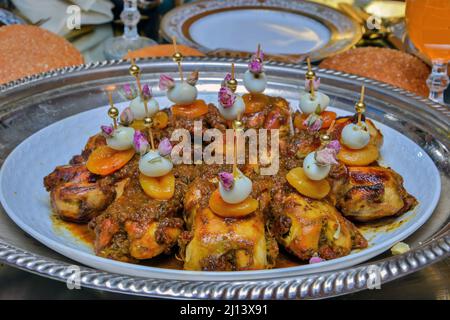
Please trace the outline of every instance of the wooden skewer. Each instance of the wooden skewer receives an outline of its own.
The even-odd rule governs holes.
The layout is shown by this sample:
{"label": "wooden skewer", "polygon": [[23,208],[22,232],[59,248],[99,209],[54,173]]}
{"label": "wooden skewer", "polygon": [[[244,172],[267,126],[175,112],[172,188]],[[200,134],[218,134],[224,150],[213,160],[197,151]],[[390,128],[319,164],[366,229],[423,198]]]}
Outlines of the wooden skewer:
{"label": "wooden skewer", "polygon": [[293,122],[292,112],[293,113],[291,108],[289,106],[289,120],[288,118],[289,126],[290,136],[294,136],[295,132]]}
{"label": "wooden skewer", "polygon": [[234,63],[231,63],[231,79],[235,79],[235,67]]}
{"label": "wooden skewer", "polygon": [[312,71],[311,61],[309,55],[306,59],[309,72],[310,71]]}
{"label": "wooden skewer", "polygon": [[330,126],[327,131],[327,135],[330,135],[333,129],[334,129],[335,123],[337,121],[333,120],[331,124],[330,125]]}
{"label": "wooden skewer", "polygon": [[[233,151],[233,177],[236,178],[239,176],[237,165],[237,130],[235,126],[234,128],[234,132]],[[237,121],[241,121],[241,118],[242,116],[240,112],[237,116]]]}
{"label": "wooden skewer", "polygon": [[173,44],[174,48],[174,51],[177,52],[178,52],[177,44],[176,40],[176,36],[173,36],[172,39]]}
{"label": "wooden skewer", "polygon": [[150,142],[152,151],[153,150],[155,150],[155,147],[153,135],[151,128],[149,128]]}
{"label": "wooden skewer", "polygon": [[312,78],[310,81],[309,79],[310,85],[310,90],[311,100],[314,100],[315,98],[314,80]]}
{"label": "wooden skewer", "polygon": [[262,45],[258,44],[257,49],[256,57],[259,58],[260,58],[261,46]]}
{"label": "wooden skewer", "polygon": [[[360,101],[358,102],[363,103],[364,103],[365,86],[363,85],[361,88]],[[358,126],[362,126],[361,125],[362,112],[358,112],[358,123],[357,121]]]}

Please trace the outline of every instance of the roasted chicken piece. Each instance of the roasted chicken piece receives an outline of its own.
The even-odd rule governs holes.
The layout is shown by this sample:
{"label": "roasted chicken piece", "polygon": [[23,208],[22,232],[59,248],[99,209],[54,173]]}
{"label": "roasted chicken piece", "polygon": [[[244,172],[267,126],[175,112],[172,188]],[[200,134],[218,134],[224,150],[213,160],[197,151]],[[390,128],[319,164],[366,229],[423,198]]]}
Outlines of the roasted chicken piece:
{"label": "roasted chicken piece", "polygon": [[316,255],[328,260],[348,255],[352,249],[367,247],[367,242],[359,231],[351,222],[347,220],[331,205],[324,201],[318,201],[304,197],[297,193],[293,192],[281,197],[281,202],[276,201],[276,205],[280,207],[275,212],[272,224],[272,231],[280,244],[284,246],[287,250],[302,260],[307,260]]}
{"label": "roasted chicken piece", "polygon": [[146,195],[139,184],[137,164],[137,160],[133,160],[135,169],[130,168],[131,175],[123,189],[122,194],[99,216],[91,221],[90,226],[95,232],[96,237],[94,247],[97,254],[101,256],[123,261],[134,261],[152,258],[164,252],[168,252],[177,242],[178,237],[183,229],[184,221],[180,218],[183,207],[183,197],[192,176],[198,173],[194,166],[181,165],[175,166],[172,172],[175,176],[175,194],[170,200],[159,200],[153,199]]}
{"label": "roasted chicken piece", "polygon": [[278,247],[276,241],[266,230],[264,216],[267,212],[270,199],[268,189],[270,184],[262,179],[253,182],[253,197],[259,200],[259,209],[245,217],[237,218],[222,218],[213,213],[207,204],[212,192],[217,188],[217,181],[212,174],[207,177],[200,177],[191,184],[185,196],[184,204],[185,210],[185,218],[188,230],[180,238],[179,244],[181,249],[181,255],[184,260],[184,269],[189,270],[218,271],[251,270],[273,268],[278,252]]}
{"label": "roasted chicken piece", "polygon": [[200,121],[202,125],[202,129],[203,131],[209,128],[216,128],[224,132],[227,128],[227,123],[225,119],[220,115],[219,111],[215,105],[210,103],[208,106],[208,112],[201,116],[193,118],[177,115],[170,114],[169,118],[170,120],[170,128],[169,137],[173,130],[182,128],[188,130],[192,135],[194,132],[194,126],[195,122]]}
{"label": "roasted chicken piece", "polygon": [[44,184],[47,190],[50,191],[50,200],[53,211],[63,219],[67,221],[82,223],[87,222],[102,211],[113,201],[115,194],[114,186],[110,183],[89,172],[84,164],[76,164],[57,167],[51,174],[44,178]]}
{"label": "roasted chicken piece", "polygon": [[369,221],[385,217],[399,215],[412,209],[418,203],[412,195],[408,194],[403,185],[403,178],[397,173],[391,169],[380,167],[372,166],[370,167],[349,167],[345,170],[333,180],[332,194],[336,202],[336,206],[344,215],[350,219],[358,221]]}
{"label": "roasted chicken piece", "polygon": [[[272,97],[261,94],[257,94],[257,97],[264,97],[262,98],[257,98],[257,103],[252,103],[250,98],[244,98],[246,105],[246,111],[242,118],[245,128],[262,129],[280,129],[280,137],[286,136],[289,132],[289,123],[288,123],[290,111],[289,110],[289,105],[288,101],[280,97]],[[247,97],[252,95],[248,94]]]}

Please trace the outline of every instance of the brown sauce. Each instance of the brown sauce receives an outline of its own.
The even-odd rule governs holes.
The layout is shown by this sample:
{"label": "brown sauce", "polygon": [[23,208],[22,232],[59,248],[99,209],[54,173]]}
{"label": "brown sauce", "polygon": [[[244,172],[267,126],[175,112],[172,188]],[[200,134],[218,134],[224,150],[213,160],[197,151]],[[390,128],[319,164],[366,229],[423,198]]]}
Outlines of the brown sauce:
{"label": "brown sauce", "polygon": [[[52,215],[53,224],[56,230],[61,229],[68,231],[78,240],[79,240],[85,244],[92,246],[95,239],[95,235],[93,231],[89,229],[87,224],[79,224],[67,222],[62,220],[55,215]],[[139,264],[151,267],[178,270],[183,270],[183,262],[177,259],[173,252],[169,255],[163,254],[151,259],[141,261]],[[408,220],[408,218],[399,221],[395,221],[395,218],[385,218],[380,221],[369,223],[359,223],[357,226],[360,231],[383,232],[389,232],[396,229]],[[307,262],[302,261],[290,254],[280,247],[280,251],[276,263],[275,268],[287,268],[307,264]]]}

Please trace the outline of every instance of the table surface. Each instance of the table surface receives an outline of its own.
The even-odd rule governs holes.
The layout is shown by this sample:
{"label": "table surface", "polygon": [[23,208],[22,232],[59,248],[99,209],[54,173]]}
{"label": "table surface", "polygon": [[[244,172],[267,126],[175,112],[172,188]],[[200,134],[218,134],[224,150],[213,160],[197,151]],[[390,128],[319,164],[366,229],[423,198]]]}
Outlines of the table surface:
{"label": "table surface", "polygon": [[[4,265],[0,265],[0,299],[142,299],[142,297],[138,297],[107,292],[84,288],[71,290],[68,289],[65,283],[49,279]],[[352,294],[340,297],[337,299],[375,299],[379,300],[384,299],[390,300],[399,299],[427,299],[450,300],[450,258],[447,259],[430,266],[420,271],[386,284],[382,285],[380,289],[366,290]]]}

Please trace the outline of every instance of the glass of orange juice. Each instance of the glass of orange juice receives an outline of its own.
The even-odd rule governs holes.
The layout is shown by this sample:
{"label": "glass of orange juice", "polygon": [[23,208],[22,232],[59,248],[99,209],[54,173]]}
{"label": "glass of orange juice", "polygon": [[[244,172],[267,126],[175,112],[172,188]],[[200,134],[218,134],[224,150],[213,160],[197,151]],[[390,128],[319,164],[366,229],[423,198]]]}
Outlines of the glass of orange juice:
{"label": "glass of orange juice", "polygon": [[447,72],[447,67],[450,60],[450,0],[407,0],[406,9],[406,23],[409,36],[416,47],[432,61],[433,65],[432,72],[428,78],[427,83],[430,89],[430,99],[443,104],[443,92],[448,87],[449,79]]}

